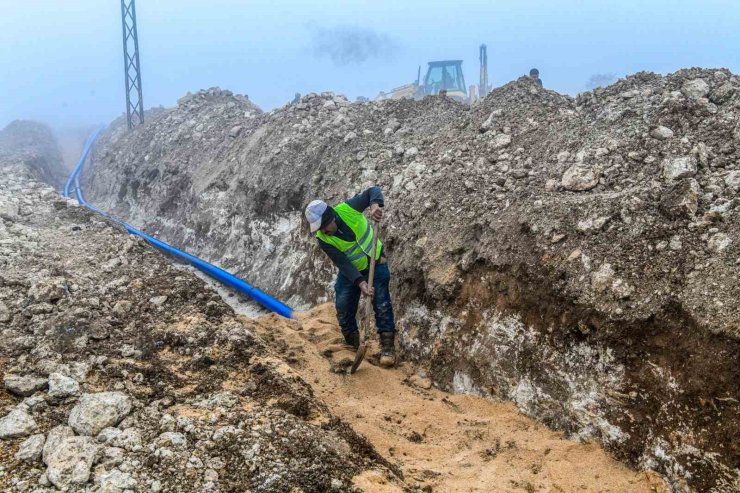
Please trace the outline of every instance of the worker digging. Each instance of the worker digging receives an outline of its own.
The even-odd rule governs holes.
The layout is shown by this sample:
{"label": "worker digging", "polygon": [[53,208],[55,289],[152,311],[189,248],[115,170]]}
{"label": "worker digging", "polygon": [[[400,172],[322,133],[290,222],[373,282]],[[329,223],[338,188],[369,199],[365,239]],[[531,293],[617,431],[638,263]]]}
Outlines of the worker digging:
{"label": "worker digging", "polygon": [[740,493],[740,64],[733,10],[707,2],[599,2],[599,9],[573,8],[572,2],[539,2],[535,11],[519,2],[431,3],[400,13],[397,2],[290,2],[235,2],[226,9],[213,2],[155,2],[83,2],[85,8],[32,9],[33,2],[4,2],[4,34],[13,50],[0,51],[0,66],[12,68],[0,87],[13,96],[0,109],[0,493],[573,493]]}
{"label": "worker digging", "polygon": [[346,344],[359,352],[353,370],[358,366],[364,355],[364,345],[360,351],[360,335],[356,316],[361,296],[370,297],[375,315],[375,322],[381,345],[380,365],[384,367],[392,367],[395,363],[395,324],[389,288],[390,272],[384,247],[364,214],[365,210],[373,221],[381,221],[384,202],[380,187],[372,187],[346,201],[332,207],[321,200],[314,200],[306,206],[305,214],[310,226],[311,233],[315,233],[319,245],[339,270],[335,283],[335,299],[337,318]]}

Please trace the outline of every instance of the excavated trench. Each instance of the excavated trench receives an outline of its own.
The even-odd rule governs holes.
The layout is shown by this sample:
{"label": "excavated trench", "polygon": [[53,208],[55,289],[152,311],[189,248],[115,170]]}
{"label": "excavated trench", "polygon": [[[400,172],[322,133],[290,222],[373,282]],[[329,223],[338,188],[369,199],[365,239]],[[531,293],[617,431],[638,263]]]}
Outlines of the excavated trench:
{"label": "excavated trench", "polygon": [[[739,431],[734,398],[711,397],[736,395],[740,372],[736,363],[740,357],[736,342],[730,338],[702,333],[685,313],[675,306],[646,321],[630,322],[604,318],[601,314],[557,296],[523,272],[501,272],[484,265],[476,266],[465,278],[451,305],[441,308],[416,306],[404,317],[402,333],[405,357],[427,367],[433,380],[444,390],[512,400],[526,413],[574,438],[599,440],[621,460],[634,467],[661,471],[674,478],[676,490],[692,488],[701,491],[733,489],[734,471],[716,458],[732,454]],[[678,430],[698,430],[690,445],[704,452],[697,456],[690,447],[669,446]]]}
{"label": "excavated trench", "polygon": [[[171,265],[166,256],[134,236],[127,236],[121,226],[61,196],[39,180],[43,174],[34,158],[16,155],[0,158],[0,188],[9,193],[0,199],[0,261],[6,268],[0,278],[0,312],[6,344],[0,352],[0,402],[4,411],[0,417],[0,489],[23,492],[37,484],[75,491],[116,490],[138,488],[166,491],[357,491],[396,493],[403,491],[606,491],[665,492],[662,480],[655,474],[630,470],[610,457],[597,444],[577,444],[523,416],[513,405],[475,396],[453,395],[434,389],[424,370],[405,362],[392,370],[378,368],[374,347],[360,373],[348,378],[346,370],[354,355],[342,345],[331,304],[324,304],[292,320],[262,313],[212,282],[197,280],[191,268]],[[81,429],[50,450],[74,414],[91,397],[114,388],[114,395],[133,400],[131,414],[115,427],[108,427],[94,439]],[[18,387],[26,379],[39,389],[21,401],[32,389]],[[57,380],[76,385],[63,393]],[[29,451],[41,439],[44,450]],[[106,416],[109,409],[98,409],[95,416]]]}
{"label": "excavated trench", "polygon": [[244,100],[216,88],[183,98],[175,108],[152,115],[147,124],[128,133],[118,124],[105,135],[83,180],[90,201],[175,244],[235,272],[290,303],[305,307],[329,300],[333,271],[301,224],[301,206],[317,196],[336,202],[372,183],[382,187],[387,199],[386,232],[403,357],[426,370],[439,388],[514,402],[522,411],[573,438],[599,441],[616,457],[634,467],[663,473],[675,491],[727,491],[739,488],[739,305],[738,158],[740,79],[726,71],[691,69],[664,77],[642,73],[574,100],[520,80],[496,90],[479,105],[469,109],[440,98],[353,104],[333,94],[312,95],[265,115]]}

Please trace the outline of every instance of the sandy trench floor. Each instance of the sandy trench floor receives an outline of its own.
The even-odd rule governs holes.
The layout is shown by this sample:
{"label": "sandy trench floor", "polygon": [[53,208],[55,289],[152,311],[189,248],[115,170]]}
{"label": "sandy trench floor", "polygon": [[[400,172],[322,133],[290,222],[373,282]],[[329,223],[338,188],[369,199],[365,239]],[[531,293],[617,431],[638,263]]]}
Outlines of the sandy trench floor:
{"label": "sandy trench floor", "polygon": [[[377,360],[377,345],[370,346],[367,359],[354,376],[344,372],[354,358],[354,354],[343,346],[332,304],[324,304],[300,315],[293,322],[273,314],[255,318],[242,317],[244,323],[259,334],[311,386],[318,397],[331,407],[332,411],[359,433],[367,437],[378,452],[401,468],[407,486],[438,492],[668,492],[658,474],[631,470],[611,457],[597,444],[571,441],[522,414],[512,403],[495,402],[475,396],[451,394],[438,390],[409,364],[403,362],[393,369],[384,369],[374,364]],[[383,475],[369,472],[355,478],[356,487],[368,492],[398,492],[404,486],[388,482]]]}

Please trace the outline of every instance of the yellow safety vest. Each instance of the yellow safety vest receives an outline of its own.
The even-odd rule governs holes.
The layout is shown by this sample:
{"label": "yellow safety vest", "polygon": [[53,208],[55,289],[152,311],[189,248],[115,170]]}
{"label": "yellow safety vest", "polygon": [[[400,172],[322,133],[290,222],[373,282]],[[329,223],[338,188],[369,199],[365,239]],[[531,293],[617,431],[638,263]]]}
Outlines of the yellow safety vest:
{"label": "yellow safety vest", "polygon": [[[356,241],[345,241],[334,235],[326,235],[319,230],[316,233],[317,238],[326,243],[335,247],[345,254],[354,267],[361,271],[368,268],[373,239],[373,230],[364,214],[355,210],[345,202],[334,207],[334,210],[344,223],[348,225],[355,235]],[[376,260],[379,259],[382,248],[382,242],[378,238],[376,249]]]}

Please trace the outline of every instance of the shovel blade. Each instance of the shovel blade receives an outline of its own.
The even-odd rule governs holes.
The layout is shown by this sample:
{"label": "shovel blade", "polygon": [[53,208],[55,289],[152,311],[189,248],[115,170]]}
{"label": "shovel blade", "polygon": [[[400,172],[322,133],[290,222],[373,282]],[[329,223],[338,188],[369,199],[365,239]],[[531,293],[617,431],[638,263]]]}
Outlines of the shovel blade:
{"label": "shovel blade", "polygon": [[356,353],[355,359],[350,370],[350,374],[354,374],[356,372],[363,360],[367,349],[367,344],[363,343],[358,349]]}

